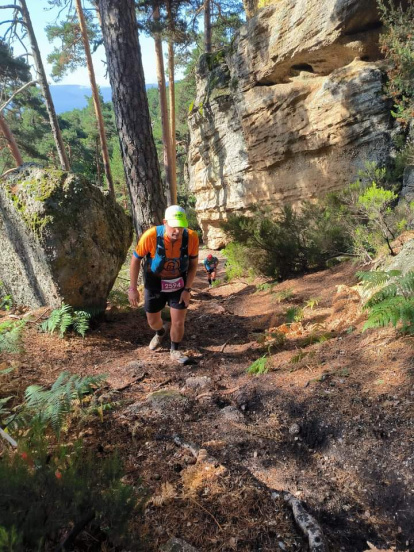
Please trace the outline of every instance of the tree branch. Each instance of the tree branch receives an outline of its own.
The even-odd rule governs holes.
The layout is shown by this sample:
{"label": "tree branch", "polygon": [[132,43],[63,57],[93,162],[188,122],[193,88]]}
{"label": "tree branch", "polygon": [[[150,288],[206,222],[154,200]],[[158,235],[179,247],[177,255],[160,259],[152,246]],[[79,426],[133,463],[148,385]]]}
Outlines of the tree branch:
{"label": "tree branch", "polygon": [[21,12],[22,12],[21,7],[17,5],[2,5],[4,6],[0,6],[0,9],[12,9],[17,10]]}
{"label": "tree branch", "polygon": [[30,86],[37,82],[37,80],[34,80],[27,83],[20,88],[15,92],[12,95],[4,104],[0,106],[0,113],[2,112],[13,99],[13,98],[25,89]]}

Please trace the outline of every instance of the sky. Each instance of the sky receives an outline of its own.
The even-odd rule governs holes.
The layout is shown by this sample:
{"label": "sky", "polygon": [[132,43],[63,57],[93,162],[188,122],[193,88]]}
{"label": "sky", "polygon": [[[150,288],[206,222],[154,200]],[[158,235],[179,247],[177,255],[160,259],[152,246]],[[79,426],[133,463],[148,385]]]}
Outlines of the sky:
{"label": "sky", "polygon": [[[53,44],[49,43],[44,30],[45,26],[49,23],[54,23],[59,10],[55,8],[51,11],[46,0],[27,0],[27,5],[35,32],[42,58],[50,84],[55,84],[50,75],[51,67],[46,63],[47,55],[52,52],[54,46],[60,46],[58,41]],[[154,43],[153,39],[140,35],[140,43],[146,84],[153,84],[157,83],[155,65],[155,56]],[[100,46],[93,56],[95,75],[98,85],[103,86],[109,86],[109,80],[105,75],[105,66],[102,60],[105,60],[105,51],[103,46]],[[89,79],[87,68],[83,67],[78,69],[74,72],[67,75],[60,81],[56,84],[75,84],[89,87]],[[0,21],[11,19],[12,14],[12,10],[0,10]],[[17,43],[13,45],[15,55],[19,55],[23,51]],[[0,27],[0,36],[4,33],[7,27],[5,25]],[[0,3],[9,4],[8,0],[0,0]]]}

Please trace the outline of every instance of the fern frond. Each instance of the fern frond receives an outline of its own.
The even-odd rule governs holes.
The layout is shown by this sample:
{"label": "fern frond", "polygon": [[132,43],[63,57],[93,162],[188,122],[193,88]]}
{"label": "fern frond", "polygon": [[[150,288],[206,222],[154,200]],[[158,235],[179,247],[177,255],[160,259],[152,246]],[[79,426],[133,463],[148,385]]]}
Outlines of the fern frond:
{"label": "fern frond", "polygon": [[378,291],[366,302],[363,308],[368,309],[373,308],[375,305],[387,300],[398,295],[398,287],[396,283],[391,283]]}
{"label": "fern frond", "polygon": [[42,403],[42,392],[46,391],[42,386],[38,385],[31,385],[26,389],[25,393],[26,403],[30,408],[37,409]]}
{"label": "fern frond", "polygon": [[356,273],[356,275],[364,285],[365,288],[369,290],[370,289],[381,286],[392,279],[392,278],[400,275],[402,271],[393,270],[395,271],[384,272],[386,271],[360,271]]}
{"label": "fern frond", "polygon": [[401,296],[396,296],[385,299],[381,302],[373,305],[368,319],[363,328],[364,332],[367,328],[382,327],[392,324],[395,328],[396,327],[401,318],[402,309],[406,303],[406,299]]}
{"label": "fern frond", "polygon": [[89,328],[89,322],[91,317],[90,313],[83,311],[75,311],[73,315],[73,324],[75,331],[84,337],[86,332]]}
{"label": "fern frond", "polygon": [[23,346],[22,343],[22,333],[25,325],[25,321],[7,321],[0,324],[0,352],[4,352],[15,353],[21,352]]}
{"label": "fern frond", "polygon": [[64,335],[68,329],[72,324],[73,319],[72,318],[72,314],[69,312],[63,312],[60,320],[59,331],[59,336],[63,339]]}
{"label": "fern frond", "polygon": [[400,279],[397,282],[402,294],[406,296],[409,295],[413,295],[414,293],[414,271],[409,271]]}
{"label": "fern frond", "polygon": [[41,330],[46,333],[52,333],[56,330],[60,323],[61,315],[60,309],[55,309],[57,310],[53,310],[48,319],[41,324],[40,325]]}

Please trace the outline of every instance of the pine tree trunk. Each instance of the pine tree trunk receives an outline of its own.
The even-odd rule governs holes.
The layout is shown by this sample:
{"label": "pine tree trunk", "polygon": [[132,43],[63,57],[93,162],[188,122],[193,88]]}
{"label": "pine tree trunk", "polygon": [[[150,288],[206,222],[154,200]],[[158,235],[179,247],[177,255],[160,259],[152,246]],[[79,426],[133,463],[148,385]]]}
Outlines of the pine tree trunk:
{"label": "pine tree trunk", "polygon": [[211,44],[212,40],[211,31],[211,4],[210,0],[205,0],[204,7],[204,37],[205,53],[211,53]]}
{"label": "pine tree trunk", "polygon": [[[167,189],[169,192],[169,199],[168,203],[171,204],[173,193],[172,195],[171,158],[171,140],[169,120],[165,79],[165,72],[164,67],[162,41],[160,33],[154,33],[154,37],[156,57],[156,66],[157,78],[160,100],[161,121],[162,129],[163,153],[166,182]],[[153,14],[154,21],[157,23],[159,20],[159,8],[155,6]]]}
{"label": "pine tree trunk", "polygon": [[160,223],[163,219],[166,202],[161,180],[156,150],[152,132],[139,42],[134,0],[98,0],[109,75],[112,89],[114,109],[127,185],[130,196],[135,229],[138,235],[151,225]]}
{"label": "pine tree trunk", "polygon": [[110,162],[104,123],[98,90],[96,82],[93,64],[87,32],[86,23],[81,3],[81,0],[75,0],[76,4],[76,8],[79,20],[83,43],[86,57],[87,65],[91,87],[93,100],[98,127],[104,168],[109,190],[112,196],[115,196],[112,176],[110,168]]}
{"label": "pine tree trunk", "polygon": [[51,127],[59,158],[60,164],[63,170],[70,170],[70,167],[58,122],[46,75],[35,35],[30,17],[25,0],[17,0],[21,11],[23,23],[26,28],[30,41],[34,61],[37,73],[37,79],[39,82],[45,101]]}
{"label": "pine tree trunk", "polygon": [[175,120],[176,116],[175,107],[175,84],[174,79],[175,65],[173,41],[174,31],[174,22],[171,7],[171,0],[167,0],[167,11],[169,23],[169,28],[170,34],[168,44],[169,91],[170,119],[170,132],[171,140],[170,138],[171,150],[171,198],[172,204],[177,204],[177,185],[176,162],[176,125]]}
{"label": "pine tree trunk", "polygon": [[12,132],[9,127],[5,119],[0,112],[0,131],[3,135],[6,141],[7,145],[16,163],[17,167],[23,164],[23,160],[21,155],[17,144]]}

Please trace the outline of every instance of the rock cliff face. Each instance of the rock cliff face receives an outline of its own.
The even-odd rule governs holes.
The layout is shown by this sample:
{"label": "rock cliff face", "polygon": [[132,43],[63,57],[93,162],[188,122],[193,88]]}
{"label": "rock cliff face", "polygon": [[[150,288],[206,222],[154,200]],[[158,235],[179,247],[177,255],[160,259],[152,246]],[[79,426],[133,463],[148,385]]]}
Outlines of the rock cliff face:
{"label": "rock cliff face", "polygon": [[23,166],[9,175],[0,188],[0,279],[18,304],[23,304],[34,308],[45,305],[58,307],[64,302],[78,309],[104,309],[109,292],[125,259],[132,237],[132,222],[113,199],[81,177],[57,170]]}
{"label": "rock cliff face", "polygon": [[382,91],[384,71],[377,40],[381,26],[376,8],[376,0],[280,0],[275,4],[261,10],[242,28],[228,51],[202,56],[197,75],[197,95],[189,120],[191,141],[189,155],[190,187],[196,197],[196,208],[205,240],[210,247],[220,247],[225,241],[219,224],[232,212],[244,213],[257,204],[277,210],[281,203],[298,204],[301,200],[315,198],[329,191],[340,189],[351,183],[367,161],[388,162],[394,123]]}

